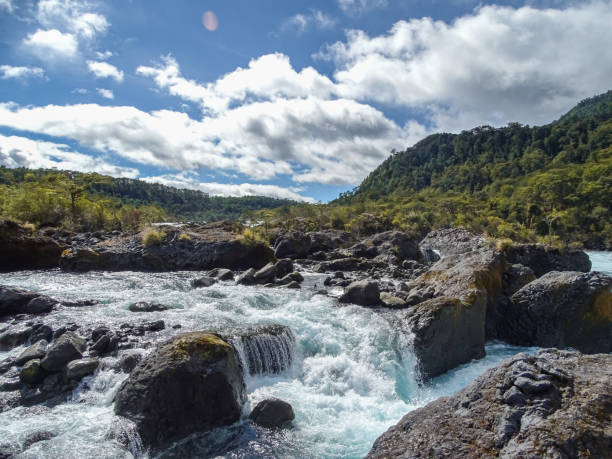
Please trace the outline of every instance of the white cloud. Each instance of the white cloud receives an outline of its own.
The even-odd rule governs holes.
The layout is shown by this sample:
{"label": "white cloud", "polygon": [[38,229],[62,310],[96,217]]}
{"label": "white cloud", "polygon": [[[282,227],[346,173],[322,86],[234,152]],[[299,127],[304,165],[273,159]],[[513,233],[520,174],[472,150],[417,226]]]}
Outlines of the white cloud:
{"label": "white cloud", "polygon": [[314,203],[316,201],[311,197],[305,197],[298,193],[303,190],[298,187],[292,187],[286,188],[274,185],[256,184],[249,183],[233,184],[228,184],[213,182],[200,182],[193,174],[185,173],[148,177],[142,178],[142,180],[152,183],[158,183],[179,188],[186,188],[198,190],[213,195],[241,197],[246,196],[265,196],[282,199],[289,199],[299,201]]}
{"label": "white cloud", "polygon": [[76,94],[80,94],[83,95],[88,93],[89,91],[87,89],[83,88],[74,88],[76,89],[72,90],[72,93]]}
{"label": "white cloud", "polygon": [[371,37],[360,31],[348,31],[346,42],[334,43],[317,56],[333,60],[338,67],[335,76],[338,94],[348,98],[426,110],[436,126],[444,130],[460,130],[479,124],[506,124],[509,120],[540,124],[548,122],[570,107],[578,100],[609,89],[612,72],[612,56],[607,49],[612,40],[612,9],[609,2],[594,1],[562,9],[513,8],[494,6],[482,7],[450,24],[425,18],[397,22],[386,35]]}
{"label": "white cloud", "polygon": [[376,9],[380,8],[384,8],[388,6],[388,0],[337,0],[338,5],[340,9],[347,13],[352,14],[358,14],[368,10]]}
{"label": "white cloud", "polygon": [[0,10],[4,9],[5,10],[10,13],[11,13],[14,11],[14,7],[12,3],[12,0],[0,0]]}
{"label": "white cloud", "polygon": [[96,78],[113,78],[118,82],[122,82],[124,78],[124,74],[123,71],[117,69],[117,67],[106,62],[99,62],[87,60],[87,64],[89,71],[93,73]]}
{"label": "white cloud", "polygon": [[17,136],[5,136],[0,134],[0,164],[7,167],[45,168],[49,169],[56,168],[62,170],[71,170],[85,172],[96,172],[113,176],[135,178],[139,175],[139,170],[132,168],[122,167],[111,164],[102,159],[70,150],[68,145],[44,141],[39,141]]}
{"label": "white cloud", "polygon": [[44,77],[44,69],[37,67],[14,66],[6,65],[0,65],[0,79],[22,79],[34,77],[35,78],[39,78]]}
{"label": "white cloud", "polygon": [[281,26],[281,31],[292,31],[300,35],[307,31],[309,28],[324,29],[330,29],[334,27],[337,21],[333,18],[319,10],[313,9],[308,13],[303,13],[297,14],[285,20]]}
{"label": "white cloud", "polygon": [[73,58],[77,55],[78,49],[78,45],[77,41],[73,35],[68,33],[63,33],[56,29],[46,30],[40,29],[29,35],[23,42],[24,45],[31,49],[31,51],[41,59],[46,60],[60,58]]}
{"label": "white cloud", "polygon": [[96,88],[96,90],[101,97],[108,99],[114,99],[114,94],[112,90],[108,89],[100,88]]}
{"label": "white cloud", "polygon": [[103,52],[97,51],[95,54],[98,59],[101,60],[106,60],[113,56],[114,54],[113,52],[109,51],[105,51]]}
{"label": "white cloud", "polygon": [[40,0],[37,7],[36,18],[44,27],[64,29],[80,37],[87,39],[91,39],[100,34],[104,34],[110,25],[104,15],[92,11],[92,3],[76,0]]}
{"label": "white cloud", "polygon": [[205,112],[217,113],[226,110],[233,102],[245,102],[250,98],[270,100],[289,98],[303,98],[311,96],[323,98],[329,98],[334,91],[334,83],[311,67],[307,67],[298,72],[294,70],[287,56],[279,53],[262,56],[249,62],[248,68],[238,68],[220,78],[213,83],[203,84],[182,77],[178,63],[172,56],[163,57],[163,64],[153,67],[142,66],[137,69],[138,74],[153,78],[158,87],[165,89],[171,94],[192,102],[201,104]]}

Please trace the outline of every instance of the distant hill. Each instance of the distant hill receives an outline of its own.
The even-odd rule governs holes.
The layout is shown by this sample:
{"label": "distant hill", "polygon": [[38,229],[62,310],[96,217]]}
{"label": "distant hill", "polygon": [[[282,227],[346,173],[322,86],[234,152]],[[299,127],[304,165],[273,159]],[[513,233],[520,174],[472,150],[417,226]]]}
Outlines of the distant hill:
{"label": "distant hill", "polygon": [[37,225],[61,225],[68,220],[78,227],[84,225],[92,230],[100,226],[113,227],[127,214],[146,215],[146,220],[160,219],[201,221],[238,220],[243,213],[265,208],[274,208],[295,204],[295,201],[258,196],[234,197],[211,196],[200,191],[173,187],[134,179],[116,178],[93,173],[21,168],[10,169],[2,166],[0,170],[0,211],[4,218],[13,218],[20,221],[28,221]]}

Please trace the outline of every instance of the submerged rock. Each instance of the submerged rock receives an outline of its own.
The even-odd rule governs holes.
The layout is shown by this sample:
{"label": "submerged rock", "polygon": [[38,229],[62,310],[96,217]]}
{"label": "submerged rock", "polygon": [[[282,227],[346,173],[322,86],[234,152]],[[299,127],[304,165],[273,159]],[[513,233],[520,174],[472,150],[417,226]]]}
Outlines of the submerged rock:
{"label": "submerged rock", "polygon": [[294,360],[295,344],[296,338],[290,327],[274,324],[243,330],[237,330],[226,336],[227,340],[231,342],[237,351],[246,372],[252,375],[263,374],[277,374],[289,369]]}
{"label": "submerged rock", "polygon": [[294,420],[295,416],[292,406],[288,403],[282,400],[275,398],[269,398],[258,403],[251,413],[249,417],[255,424],[268,428],[276,428],[285,425]]}
{"label": "submerged rock", "polygon": [[99,364],[99,360],[94,358],[88,358],[84,359],[74,360],[68,363],[66,367],[66,379],[71,380],[79,380],[86,376],[92,374],[98,368]]}
{"label": "submerged rock", "polygon": [[[133,312],[158,312],[168,310],[173,307],[157,303],[154,303],[142,301],[142,302],[133,303],[129,305],[128,309]],[[193,285],[194,280],[191,284]]]}
{"label": "submerged rock", "polygon": [[509,359],[477,378],[470,386],[451,397],[443,397],[406,415],[402,420],[377,439],[367,457],[372,458],[403,457],[481,457],[489,458],[534,457],[560,458],[571,457],[608,457],[612,447],[610,432],[610,417],[612,413],[612,355],[584,355],[579,353],[549,349],[540,351],[534,356],[520,354]]}
{"label": "submerged rock", "polygon": [[217,283],[217,279],[211,277],[205,276],[195,279],[193,279],[190,283],[193,288],[202,288],[209,287]]}
{"label": "submerged rock", "polygon": [[246,395],[242,372],[233,347],[217,336],[203,332],[181,334],[160,347],[140,362],[120,388],[115,399],[115,413],[135,422],[141,437],[146,446],[159,447],[192,433],[204,431],[231,424],[239,420],[242,407],[246,400]]}
{"label": "submerged rock", "polygon": [[612,277],[596,272],[583,273],[577,272],[559,272],[553,271],[526,285],[511,297],[511,301],[503,311],[503,326],[498,326],[498,337],[513,344],[532,346],[565,348],[571,347],[587,353],[612,352]]}

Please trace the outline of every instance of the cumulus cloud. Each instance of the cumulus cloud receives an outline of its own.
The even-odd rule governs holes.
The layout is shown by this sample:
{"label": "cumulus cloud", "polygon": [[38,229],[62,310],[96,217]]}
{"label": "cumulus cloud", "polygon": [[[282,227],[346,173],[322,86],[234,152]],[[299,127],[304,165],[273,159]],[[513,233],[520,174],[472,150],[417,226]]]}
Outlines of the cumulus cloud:
{"label": "cumulus cloud", "polygon": [[17,79],[36,78],[40,78],[44,76],[44,69],[37,67],[14,66],[6,65],[0,65],[0,79]]}
{"label": "cumulus cloud", "polygon": [[98,59],[101,60],[106,60],[113,56],[114,54],[113,52],[109,51],[105,51],[103,52],[97,51],[95,54]]}
{"label": "cumulus cloud", "polygon": [[345,12],[349,14],[358,14],[368,10],[376,9],[380,8],[384,8],[388,6],[388,0],[338,0],[337,2],[340,9]]}
{"label": "cumulus cloud", "polygon": [[68,33],[63,33],[56,29],[46,30],[40,29],[30,35],[23,41],[24,45],[31,49],[32,52],[40,58],[44,60],[59,58],[73,58],[77,55],[78,49],[78,45],[77,41],[73,35]]}
{"label": "cumulus cloud", "polygon": [[114,99],[114,94],[112,90],[108,89],[100,88],[96,88],[96,90],[101,97],[108,99]]}
{"label": "cumulus cloud", "polygon": [[360,31],[348,31],[346,42],[338,42],[327,47],[318,57],[332,60],[338,68],[335,74],[339,94],[343,97],[422,109],[428,111],[433,122],[440,129],[455,130],[485,123],[498,125],[517,120],[532,123],[546,123],[580,99],[608,89],[612,72],[612,55],[606,50],[612,40],[612,9],[609,2],[596,1],[577,4],[563,9],[537,9],[530,7],[515,8],[495,6],[482,7],[450,24],[425,18],[397,22],[386,35],[371,37]]}
{"label": "cumulus cloud", "polygon": [[228,184],[213,182],[200,182],[194,174],[186,173],[174,174],[142,178],[142,180],[152,183],[158,183],[179,188],[186,188],[198,190],[212,195],[242,197],[245,196],[266,196],[281,199],[288,199],[305,202],[313,203],[316,201],[311,197],[305,197],[298,193],[303,189],[296,187],[292,187],[286,188],[274,185],[246,183],[236,184]]}
{"label": "cumulus cloud", "polygon": [[116,67],[106,62],[99,62],[88,60],[87,65],[90,72],[93,73],[96,78],[112,78],[118,82],[122,82],[124,78],[124,73]]}
{"label": "cumulus cloud", "polygon": [[68,145],[44,141],[39,141],[17,136],[8,136],[0,135],[0,164],[7,167],[41,168],[79,171],[84,172],[95,172],[120,177],[136,178],[139,174],[138,169],[117,166],[109,163],[103,159],[72,151]]}
{"label": "cumulus cloud", "polygon": [[292,31],[300,35],[312,28],[317,29],[330,29],[334,27],[337,21],[335,19],[321,11],[313,8],[310,12],[297,14],[285,20],[281,26],[281,31]]}

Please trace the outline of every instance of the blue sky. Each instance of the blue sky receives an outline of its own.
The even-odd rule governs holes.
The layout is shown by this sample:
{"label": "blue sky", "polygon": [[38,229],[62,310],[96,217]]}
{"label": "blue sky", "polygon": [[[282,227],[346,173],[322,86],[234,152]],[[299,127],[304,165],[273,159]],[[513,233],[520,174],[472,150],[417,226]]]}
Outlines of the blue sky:
{"label": "blue sky", "polygon": [[325,202],[354,187],[394,149],[401,151],[432,132],[455,132],[485,124],[500,126],[513,121],[541,125],[556,119],[579,100],[609,90],[612,73],[612,1],[549,0],[484,2],[467,0],[330,0],[326,1],[138,0],[0,0],[0,165],[95,171],[228,195],[256,194]]}

